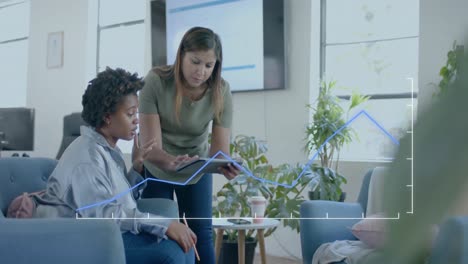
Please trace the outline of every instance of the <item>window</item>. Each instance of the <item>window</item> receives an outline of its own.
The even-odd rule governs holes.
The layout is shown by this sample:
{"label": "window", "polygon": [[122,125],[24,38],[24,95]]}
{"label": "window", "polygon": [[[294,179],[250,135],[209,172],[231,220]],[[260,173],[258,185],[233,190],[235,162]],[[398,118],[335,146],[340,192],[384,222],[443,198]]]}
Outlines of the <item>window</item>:
{"label": "window", "polygon": [[7,1],[0,3],[0,76],[3,85],[0,85],[0,94],[9,96],[0,96],[0,108],[13,107],[26,107],[27,78],[29,25],[30,17],[30,1]]}
{"label": "window", "polygon": [[98,24],[98,72],[103,71],[108,66],[112,68],[120,67],[132,72],[136,72],[141,76],[145,74],[144,70],[145,40],[145,24],[146,4],[144,0],[99,0]]}
{"label": "window", "polygon": [[[89,0],[90,6],[98,11],[91,10],[90,13],[97,14],[97,18],[94,23],[97,23],[97,44],[96,53],[91,53],[96,62],[93,77],[96,73],[104,70],[108,67],[115,68],[119,67],[131,72],[137,72],[140,77],[146,76],[145,59],[145,53],[146,27],[145,23],[146,9],[146,0],[98,0],[97,4],[93,0]],[[123,153],[131,153],[133,141],[129,141],[119,140],[118,145]]]}
{"label": "window", "polygon": [[[348,98],[352,91],[365,95],[370,95],[371,99],[360,108],[350,112],[347,117],[351,118],[360,111],[364,110],[395,138],[399,139],[409,131],[416,107],[416,102],[417,86],[418,56],[419,24],[419,1],[393,0],[351,0],[347,1],[335,0],[320,0],[320,6],[320,27],[320,62],[318,66],[319,78],[326,81],[336,80],[338,88],[334,91],[342,100],[342,107],[346,110],[349,104]],[[384,160],[392,158],[396,147],[392,140],[386,135],[371,121],[366,116],[362,115],[349,125],[355,130],[358,138],[354,140],[343,148],[340,154],[340,158],[346,160]]]}

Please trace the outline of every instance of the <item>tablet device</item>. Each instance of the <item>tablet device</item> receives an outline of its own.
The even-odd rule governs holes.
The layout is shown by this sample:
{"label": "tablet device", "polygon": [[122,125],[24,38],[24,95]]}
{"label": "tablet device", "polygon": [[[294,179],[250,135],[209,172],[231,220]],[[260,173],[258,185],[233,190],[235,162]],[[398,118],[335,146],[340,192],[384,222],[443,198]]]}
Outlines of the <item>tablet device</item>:
{"label": "tablet device", "polygon": [[[193,174],[195,173],[206,164],[208,164],[198,173],[219,173],[221,172],[217,169],[220,167],[225,167],[229,164],[234,163],[230,160],[224,159],[214,159],[209,162],[210,158],[200,158],[187,164],[183,164],[179,166],[176,170],[178,173],[189,174]],[[235,160],[237,164],[242,165],[242,161]]]}

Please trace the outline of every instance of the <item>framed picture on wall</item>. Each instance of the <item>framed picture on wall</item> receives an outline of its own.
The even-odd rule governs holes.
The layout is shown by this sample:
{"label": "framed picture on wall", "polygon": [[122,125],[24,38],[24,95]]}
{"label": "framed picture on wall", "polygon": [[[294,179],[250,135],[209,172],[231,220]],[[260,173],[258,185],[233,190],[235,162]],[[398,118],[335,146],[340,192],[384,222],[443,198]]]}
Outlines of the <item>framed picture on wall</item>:
{"label": "framed picture on wall", "polygon": [[47,68],[61,68],[63,65],[63,59],[64,49],[63,44],[64,32],[62,31],[60,32],[56,32],[50,33],[48,34],[47,45]]}

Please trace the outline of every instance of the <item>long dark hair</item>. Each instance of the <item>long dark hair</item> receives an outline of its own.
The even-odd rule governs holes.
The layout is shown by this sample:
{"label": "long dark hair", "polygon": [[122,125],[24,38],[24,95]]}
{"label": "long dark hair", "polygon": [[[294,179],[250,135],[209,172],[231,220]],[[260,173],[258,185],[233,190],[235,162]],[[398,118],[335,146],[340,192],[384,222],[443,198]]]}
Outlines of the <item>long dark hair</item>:
{"label": "long dark hair", "polygon": [[212,73],[209,79],[206,81],[208,88],[213,89],[212,103],[216,120],[219,120],[223,109],[223,97],[221,92],[221,88],[224,83],[221,77],[222,62],[223,58],[221,41],[218,35],[210,29],[201,27],[193,27],[186,32],[181,41],[178,49],[175,61],[173,65],[162,66],[154,68],[154,71],[163,79],[174,78],[176,91],[175,102],[175,117],[178,123],[179,122],[180,112],[182,101],[182,95],[183,87],[187,84],[182,72],[182,59],[186,52],[201,51],[213,50],[216,57],[216,62]]}

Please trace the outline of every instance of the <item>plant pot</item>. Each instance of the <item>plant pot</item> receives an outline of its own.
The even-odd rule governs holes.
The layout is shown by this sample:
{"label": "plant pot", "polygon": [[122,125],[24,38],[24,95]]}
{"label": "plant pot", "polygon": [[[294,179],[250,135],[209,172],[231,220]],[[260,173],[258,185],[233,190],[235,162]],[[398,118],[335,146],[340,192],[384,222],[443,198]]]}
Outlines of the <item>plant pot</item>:
{"label": "plant pot", "polygon": [[[233,242],[227,241],[227,237],[226,234],[223,238],[223,243],[221,249],[220,255],[217,263],[228,264],[238,264],[238,245],[237,241]],[[254,257],[255,253],[255,249],[257,244],[257,240],[253,238],[246,238],[245,243],[245,264],[253,264]]]}
{"label": "plant pot", "polygon": [[[312,200],[321,200],[320,197],[320,191],[309,191],[309,199]],[[342,192],[340,196],[339,202],[344,202],[344,201],[346,198],[346,192]]]}

